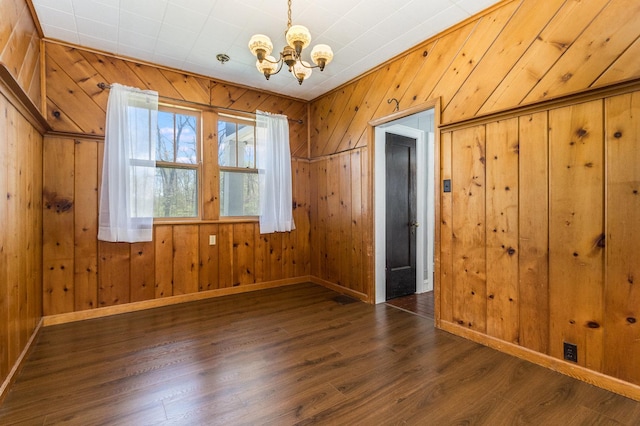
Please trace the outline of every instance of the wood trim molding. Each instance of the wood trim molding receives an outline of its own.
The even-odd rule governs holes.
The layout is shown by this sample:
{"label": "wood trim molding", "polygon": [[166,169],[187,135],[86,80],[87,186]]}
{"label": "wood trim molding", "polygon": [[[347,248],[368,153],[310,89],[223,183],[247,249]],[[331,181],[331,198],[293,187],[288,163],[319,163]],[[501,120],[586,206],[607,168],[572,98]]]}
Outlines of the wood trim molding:
{"label": "wood trim molding", "polygon": [[23,364],[31,350],[36,339],[43,324],[43,320],[41,317],[20,355],[6,377],[4,381],[0,386],[0,404],[1,404],[9,390],[15,381],[21,369]]}
{"label": "wood trim molding", "polygon": [[620,379],[597,372],[578,365],[570,364],[569,362],[552,357],[512,343],[504,341],[450,322],[440,321],[436,326],[441,329],[461,337],[508,354],[585,382],[624,396],[640,402],[640,386],[624,381]]}
{"label": "wood trim molding", "polygon": [[182,303],[202,300],[234,294],[239,294],[264,289],[280,287],[308,282],[312,282],[312,277],[308,276],[303,276],[294,278],[225,288],[173,296],[162,298],[111,306],[82,311],[45,316],[43,319],[43,326],[45,327],[90,319],[100,318],[109,316],[178,304]]}
{"label": "wood trim molding", "polygon": [[4,63],[0,62],[0,94],[4,95],[8,100],[24,117],[27,120],[42,134],[50,130],[49,124],[38,108],[25,92],[18,82]]}
{"label": "wood trim molding", "polygon": [[310,282],[320,285],[337,292],[342,293],[347,295],[358,299],[366,303],[372,303],[372,299],[371,299],[365,294],[342,286],[320,278],[313,276],[308,277]]}
{"label": "wood trim molding", "polygon": [[[440,112],[441,104],[439,97],[411,107],[405,110],[400,110],[394,113],[369,121],[367,125],[374,127],[412,115],[430,109],[434,109],[437,116],[433,118],[440,120]],[[438,128],[439,121],[437,121],[435,127]]]}
{"label": "wood trim molding", "polygon": [[615,84],[582,90],[546,100],[524,105],[518,107],[497,111],[455,122],[451,122],[443,124],[438,128],[440,132],[456,130],[490,122],[512,118],[520,116],[590,101],[640,90],[640,78],[633,78]]}

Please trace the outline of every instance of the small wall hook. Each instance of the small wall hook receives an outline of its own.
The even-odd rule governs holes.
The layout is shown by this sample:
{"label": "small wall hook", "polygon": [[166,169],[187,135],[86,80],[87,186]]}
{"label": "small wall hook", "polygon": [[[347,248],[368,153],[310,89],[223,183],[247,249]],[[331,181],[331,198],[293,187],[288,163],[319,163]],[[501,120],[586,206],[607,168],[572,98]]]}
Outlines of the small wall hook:
{"label": "small wall hook", "polygon": [[392,101],[395,101],[396,105],[394,111],[399,111],[399,101],[395,98],[391,98],[387,100],[388,104],[391,104]]}

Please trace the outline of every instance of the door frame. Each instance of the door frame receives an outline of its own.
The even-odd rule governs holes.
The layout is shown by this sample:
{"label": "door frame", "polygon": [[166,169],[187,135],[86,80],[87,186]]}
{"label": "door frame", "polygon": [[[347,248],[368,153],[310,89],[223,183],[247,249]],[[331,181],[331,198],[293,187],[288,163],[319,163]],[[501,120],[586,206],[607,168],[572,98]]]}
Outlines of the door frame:
{"label": "door frame", "polygon": [[[420,293],[433,289],[434,285],[432,278],[425,282],[424,272],[425,254],[433,261],[435,240],[434,230],[435,220],[434,172],[429,173],[429,182],[425,185],[425,179],[427,159],[433,168],[436,163],[434,156],[435,137],[428,137],[427,133],[419,129],[392,123],[400,117],[395,117],[386,121],[378,123],[370,123],[374,126],[374,177],[373,181],[374,195],[374,244],[375,248],[374,261],[375,291],[375,304],[386,302],[386,242],[385,222],[386,218],[385,197],[374,194],[386,194],[386,175],[385,170],[386,150],[385,133],[392,133],[414,138],[416,142],[417,158],[417,216],[420,222],[425,216],[427,198],[431,200],[429,204],[431,213],[427,215],[426,222],[419,226],[416,241],[416,292]],[[425,233],[422,226],[427,226],[429,234],[434,236],[434,244],[428,245],[424,237]],[[417,113],[433,108],[432,106],[406,115]],[[436,126],[436,114],[434,114],[434,131]],[[426,156],[431,153],[430,159]]]}

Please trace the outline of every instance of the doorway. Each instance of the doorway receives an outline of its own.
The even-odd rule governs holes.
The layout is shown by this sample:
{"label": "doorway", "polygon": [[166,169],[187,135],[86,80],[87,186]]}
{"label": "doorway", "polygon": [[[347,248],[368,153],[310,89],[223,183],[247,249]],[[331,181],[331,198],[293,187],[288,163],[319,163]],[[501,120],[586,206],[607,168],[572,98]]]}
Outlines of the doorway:
{"label": "doorway", "polygon": [[406,228],[408,233],[414,227],[415,241],[415,249],[410,253],[415,263],[415,288],[412,293],[422,293],[433,290],[434,282],[434,242],[435,216],[434,147],[435,141],[434,135],[435,125],[434,109],[428,109],[399,119],[376,125],[374,129],[374,172],[375,246],[375,303],[383,303],[387,301],[387,234],[387,207],[386,203],[387,187],[386,153],[387,141],[387,133],[415,140],[416,175],[415,182],[416,204],[416,220],[408,223],[413,225]]}
{"label": "doorway", "polygon": [[419,224],[417,220],[417,194],[416,169],[417,165],[416,150],[416,139],[405,136],[387,132],[385,139],[386,152],[385,157],[386,189],[385,203],[386,217],[385,233],[386,237],[386,254],[385,265],[386,277],[386,300],[416,293],[416,231]]}

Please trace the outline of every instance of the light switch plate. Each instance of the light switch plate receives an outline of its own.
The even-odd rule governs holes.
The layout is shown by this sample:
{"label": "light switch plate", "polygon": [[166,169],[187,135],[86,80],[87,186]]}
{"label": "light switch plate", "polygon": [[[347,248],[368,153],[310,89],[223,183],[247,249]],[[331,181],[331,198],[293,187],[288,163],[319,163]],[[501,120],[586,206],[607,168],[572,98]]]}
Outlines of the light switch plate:
{"label": "light switch plate", "polygon": [[209,238],[209,245],[216,245],[216,235],[210,235]]}

